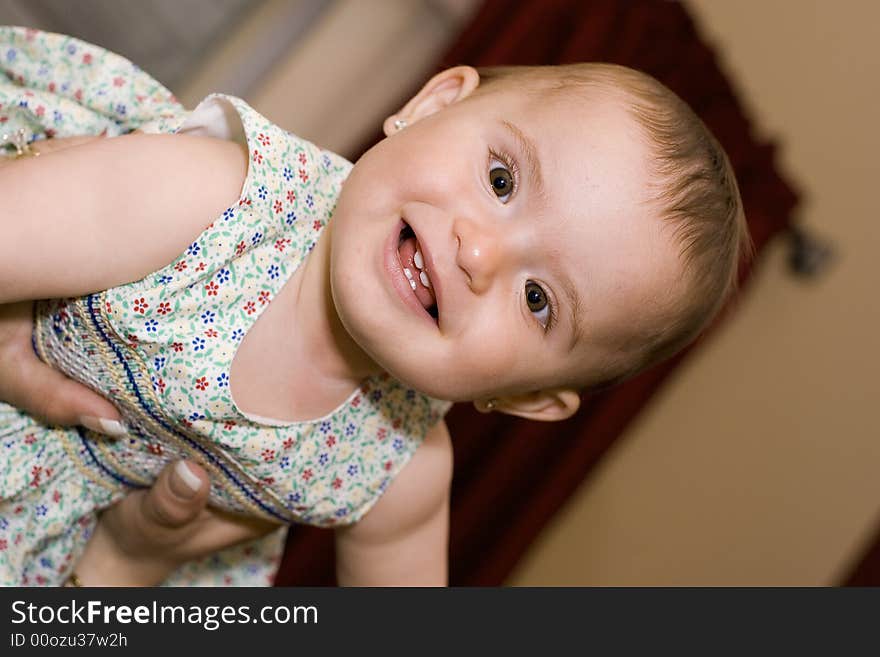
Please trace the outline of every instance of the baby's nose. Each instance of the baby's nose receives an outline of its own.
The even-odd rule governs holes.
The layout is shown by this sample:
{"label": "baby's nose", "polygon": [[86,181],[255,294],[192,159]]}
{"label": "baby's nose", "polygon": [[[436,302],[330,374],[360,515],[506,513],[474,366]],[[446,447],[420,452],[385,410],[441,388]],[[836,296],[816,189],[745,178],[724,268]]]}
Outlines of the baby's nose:
{"label": "baby's nose", "polygon": [[486,223],[481,224],[472,220],[457,219],[454,226],[455,235],[458,241],[457,262],[459,267],[468,276],[468,284],[474,292],[481,293],[489,288],[503,260],[504,240],[495,227]]}

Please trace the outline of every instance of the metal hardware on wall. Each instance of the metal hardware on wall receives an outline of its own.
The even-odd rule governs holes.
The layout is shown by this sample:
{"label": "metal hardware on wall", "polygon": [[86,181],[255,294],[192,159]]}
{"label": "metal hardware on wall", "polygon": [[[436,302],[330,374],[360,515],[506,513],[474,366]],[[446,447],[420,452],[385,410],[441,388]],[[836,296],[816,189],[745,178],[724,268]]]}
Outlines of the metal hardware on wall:
{"label": "metal hardware on wall", "polygon": [[799,277],[813,279],[825,272],[835,259],[836,255],[834,248],[829,242],[811,235],[802,227],[792,226],[786,233],[789,242],[788,265],[791,271]]}

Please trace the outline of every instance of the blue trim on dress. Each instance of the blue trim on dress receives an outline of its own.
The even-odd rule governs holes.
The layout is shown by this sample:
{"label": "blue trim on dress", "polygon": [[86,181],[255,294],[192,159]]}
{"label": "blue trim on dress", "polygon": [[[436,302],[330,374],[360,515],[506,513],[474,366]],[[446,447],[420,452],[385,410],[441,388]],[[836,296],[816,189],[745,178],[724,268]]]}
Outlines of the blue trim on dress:
{"label": "blue trim on dress", "polygon": [[[170,433],[185,441],[204,455],[215,465],[253,502],[267,513],[285,523],[289,523],[290,519],[277,513],[271,508],[267,506],[231,473],[219,458],[200,444],[187,436],[179,433],[153,412],[152,407],[142,397],[128,363],[116,344],[107,336],[100,324],[93,304],[98,295],[92,294],[87,297],[87,305],[91,319],[99,335],[114,352],[117,358],[124,369],[133,391],[143,411]],[[89,450],[92,455],[102,468],[107,468],[98,462],[94,454]]]}
{"label": "blue trim on dress", "polygon": [[124,477],[115,472],[110,469],[98,459],[96,455],[93,451],[86,437],[84,429],[81,427],[77,426],[76,429],[85,448],[97,466],[112,478],[127,486],[134,488],[146,488],[146,486],[128,480]]}

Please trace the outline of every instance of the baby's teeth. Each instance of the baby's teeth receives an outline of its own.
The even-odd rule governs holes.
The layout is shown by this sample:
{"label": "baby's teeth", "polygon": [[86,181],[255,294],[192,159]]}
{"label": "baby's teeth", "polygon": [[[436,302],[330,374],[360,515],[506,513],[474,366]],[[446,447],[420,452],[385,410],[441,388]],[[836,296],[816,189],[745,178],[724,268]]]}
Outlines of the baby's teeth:
{"label": "baby's teeth", "polygon": [[421,270],[424,266],[422,255],[419,250],[416,250],[414,256],[414,263],[417,268]]}
{"label": "baby's teeth", "polygon": [[408,280],[409,284],[414,292],[416,289],[417,285],[413,277],[411,270],[407,268],[404,268],[403,271]]}
{"label": "baby's teeth", "polygon": [[431,287],[429,279],[427,275],[423,270],[419,275],[419,278],[421,282],[426,288],[430,288]]}

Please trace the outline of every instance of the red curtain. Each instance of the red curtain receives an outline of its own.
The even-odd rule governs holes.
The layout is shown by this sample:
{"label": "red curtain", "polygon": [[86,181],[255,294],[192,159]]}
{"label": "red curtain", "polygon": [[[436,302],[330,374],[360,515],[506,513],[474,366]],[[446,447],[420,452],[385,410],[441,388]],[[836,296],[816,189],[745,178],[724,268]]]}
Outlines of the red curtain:
{"label": "red curtain", "polygon": [[[656,0],[487,0],[436,69],[462,63],[480,66],[507,64],[553,64],[583,61],[608,61],[643,70],[662,81],[692,106],[727,150],[736,172],[754,242],[759,253],[770,238],[789,227],[797,195],[774,167],[774,144],[754,139],[751,127],[710,46],[701,39],[682,4]],[[479,415],[469,405],[457,404],[447,417],[455,450],[450,546],[450,585],[501,585],[534,538],[585,478],[599,459],[683,359],[712,334],[712,328],[690,349],[616,388],[584,397],[581,412],[566,422],[547,424],[524,421],[498,414]],[[334,583],[332,535],[328,531],[303,527],[293,527],[276,585],[328,585]],[[730,306],[712,326],[717,326],[731,310]],[[750,270],[744,270],[740,283],[746,284]]]}

